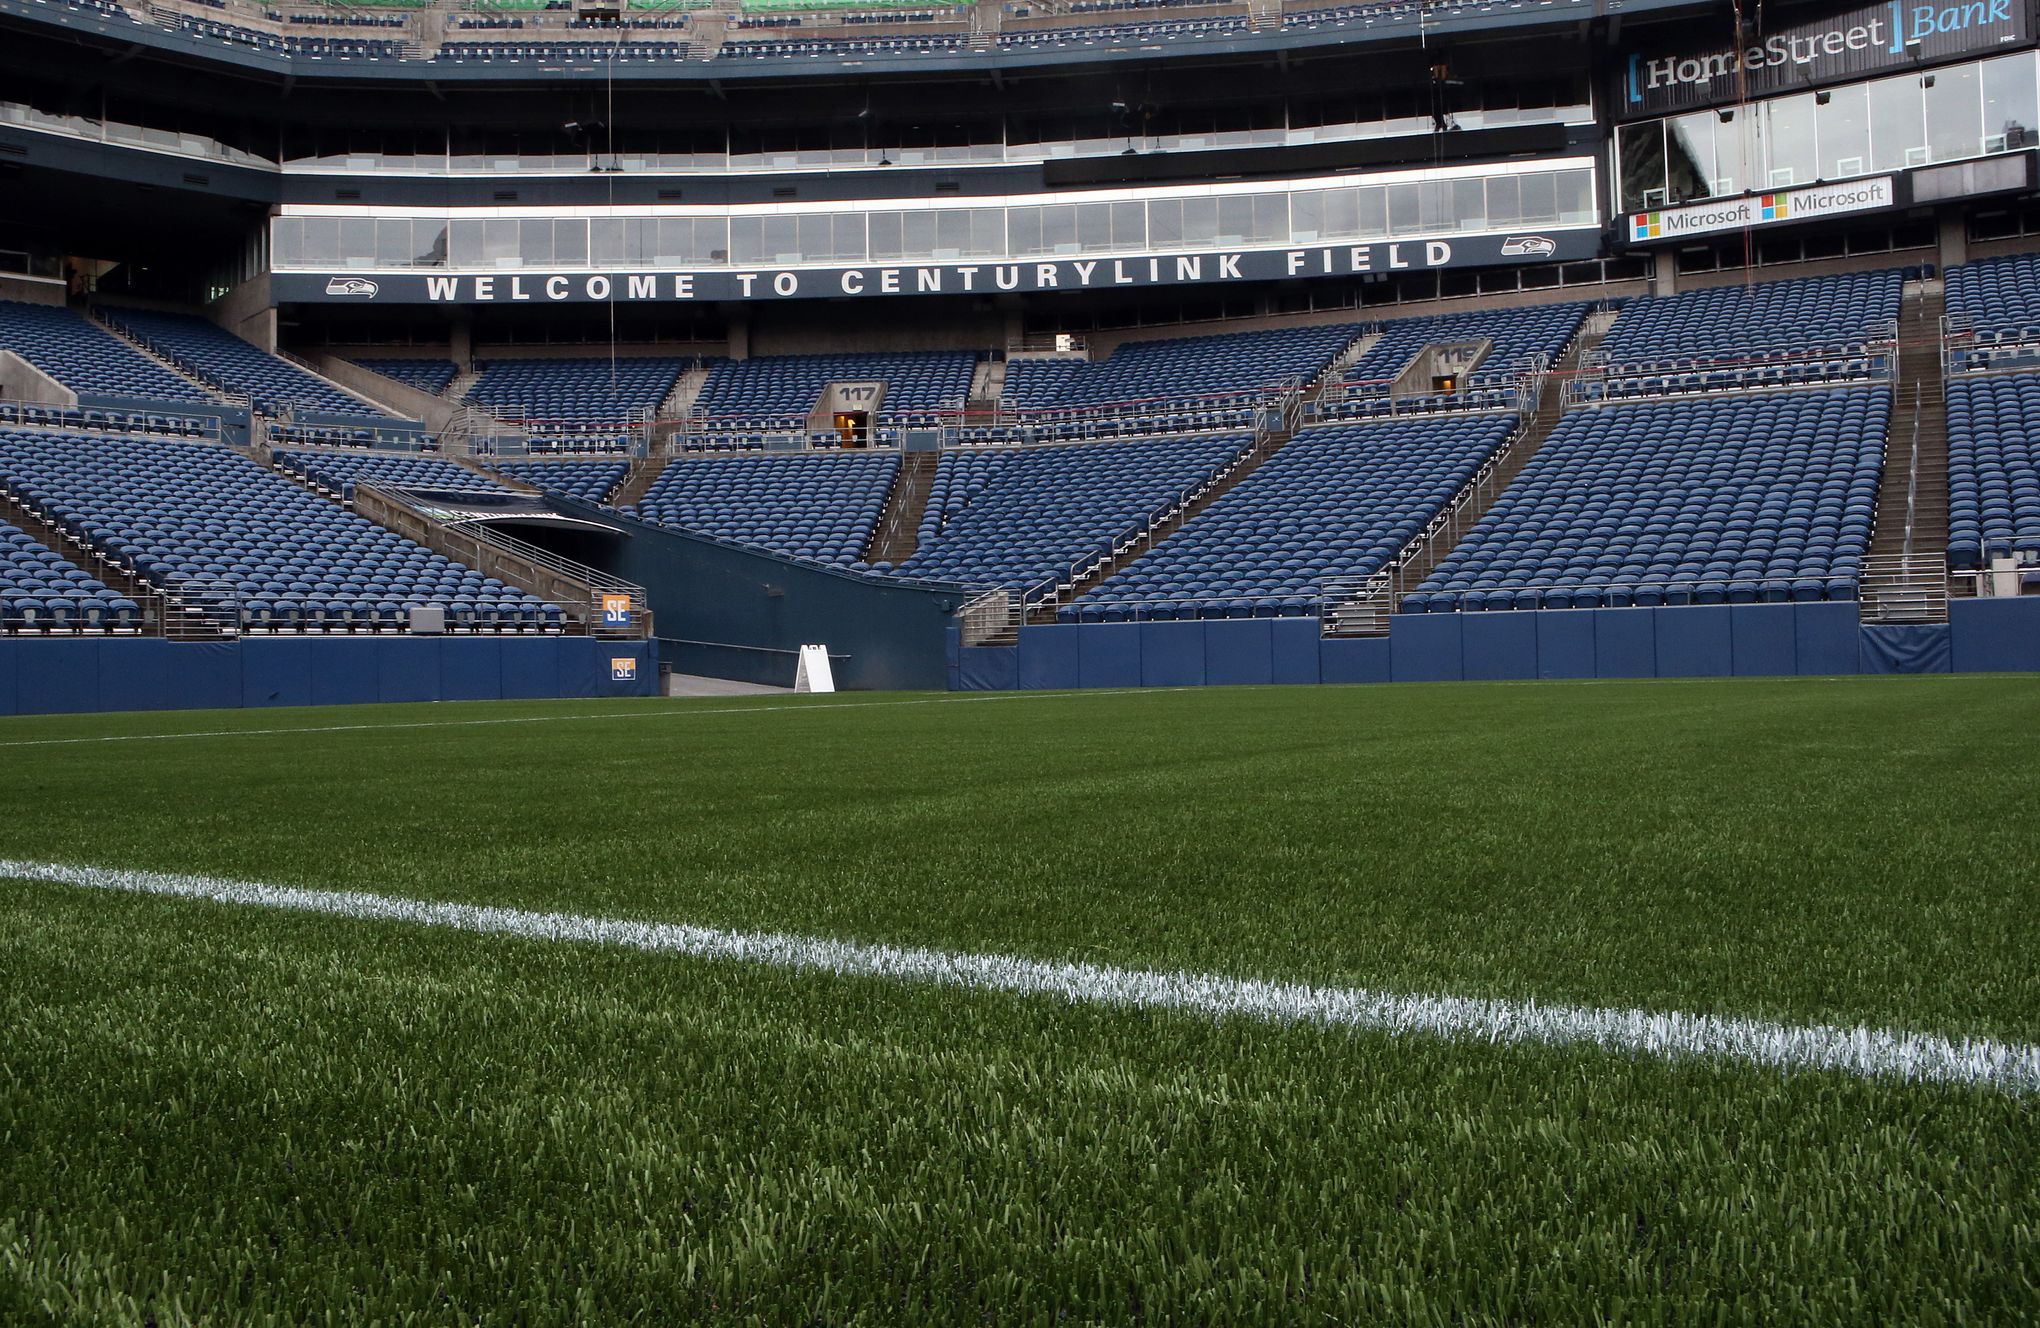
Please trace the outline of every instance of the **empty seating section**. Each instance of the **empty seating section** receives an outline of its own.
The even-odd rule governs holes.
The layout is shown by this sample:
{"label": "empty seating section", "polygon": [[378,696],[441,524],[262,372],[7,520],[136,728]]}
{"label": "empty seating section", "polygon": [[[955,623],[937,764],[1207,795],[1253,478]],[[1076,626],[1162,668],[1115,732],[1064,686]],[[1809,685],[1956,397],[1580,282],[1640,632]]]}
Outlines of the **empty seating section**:
{"label": "empty seating section", "polygon": [[932,580],[1023,589],[1032,600],[1121,550],[1242,459],[1253,441],[1247,435],[1209,435],[1148,440],[944,452],[940,460],[921,523],[917,551],[897,568],[899,574]]}
{"label": "empty seating section", "polygon": [[375,454],[277,451],[273,458],[278,468],[302,476],[320,489],[345,499],[352,499],[356,480],[381,481],[400,488],[471,490],[493,490],[501,487],[473,470],[451,461],[433,457]]}
{"label": "empty seating section", "polygon": [[[1042,357],[1017,357],[1008,362],[1004,398],[1016,421],[1042,439],[1250,427],[1255,407],[1267,393],[1290,381],[1307,381],[1321,374],[1361,331],[1356,325],[1336,324],[1120,343],[1105,359],[1094,362]],[[1123,427],[1105,423],[1118,416]]]}
{"label": "empty seating section", "polygon": [[1068,45],[1119,45],[1245,35],[1249,29],[1249,19],[1244,16],[1165,20],[1133,24],[1051,27],[1000,32],[998,40],[1000,49],[1021,49]]}
{"label": "empty seating section", "polygon": [[1390,385],[1427,346],[1490,343],[1472,370],[1461,373],[1461,392],[1449,398],[1426,393],[1394,403],[1430,406],[1466,405],[1499,409],[1512,404],[1515,380],[1524,361],[1540,356],[1546,364],[1555,362],[1579,329],[1591,306],[1584,302],[1464,312],[1386,322],[1379,326],[1377,340],[1341,374],[1340,386],[1320,403],[1319,414],[1330,418],[1381,413],[1390,409]]}
{"label": "empty seating section", "polygon": [[1880,363],[1900,309],[1905,271],[1889,270],[1711,288],[1631,301],[1615,320],[1600,350],[1611,380],[1610,395],[1650,394],[1869,376],[1885,367]]}
{"label": "empty seating section", "polygon": [[787,456],[679,458],[666,467],[639,504],[627,511],[646,521],[771,550],[784,555],[847,567],[857,563],[887,500],[900,466],[898,454],[845,452]]}
{"label": "empty seating section", "polygon": [[1317,426],[1300,432],[1235,488],[1149,552],[1060,611],[1063,620],[1088,621],[1210,616],[1299,616],[1314,613],[1327,594],[1327,579],[1368,576],[1388,565],[1474,476],[1519,422],[1514,414],[1464,414],[1368,423]]}
{"label": "empty seating section", "polygon": [[248,397],[258,411],[271,415],[284,408],[365,417],[382,417],[384,413],[291,363],[260,349],[200,317],[123,308],[106,308],[100,312],[107,321],[193,375],[227,391]]}
{"label": "empty seating section", "polygon": [[492,469],[509,478],[536,486],[542,490],[562,492],[585,501],[598,503],[606,501],[622,482],[628,470],[628,463],[621,461],[590,461],[521,462],[504,462],[493,465]]}
{"label": "empty seating section", "polygon": [[462,629],[531,630],[561,626],[560,609],[437,555],[318,496],[230,449],[215,444],[0,430],[0,484],[39,516],[158,589],[196,591],[228,586],[239,595],[245,622],[257,629],[369,630],[401,628],[412,605],[444,605],[451,625]]}
{"label": "empty seating section", "polygon": [[2040,374],[2016,374],[1953,379],[1947,389],[1949,516],[1949,562],[1956,570],[1976,570],[1995,558],[2014,557],[2025,563],[2040,563]]}
{"label": "empty seating section", "polygon": [[1405,612],[1837,599],[1853,599],[1870,537],[1890,406],[1889,388],[1864,386],[1588,408],[1570,412],[1490,510],[1404,603]]}
{"label": "empty seating section", "polygon": [[540,450],[625,450],[632,443],[632,431],[654,417],[687,363],[675,358],[604,358],[503,359],[488,363],[466,399],[504,418],[522,422]]}
{"label": "empty seating section", "polygon": [[2040,255],[2017,255],[1976,261],[1949,269],[1945,285],[1946,312],[1950,323],[1952,368],[1965,369],[2029,364],[2040,360]]}
{"label": "empty seating section", "polygon": [[714,363],[694,406],[698,428],[713,433],[804,432],[825,388],[834,383],[878,382],[885,385],[872,425],[884,430],[936,426],[969,395],[978,357],[970,352],[889,353],[875,352],[755,357]]}
{"label": "empty seating section", "polygon": [[715,52],[717,59],[766,58],[878,57],[923,55],[957,55],[968,51],[968,37],[962,34],[913,34],[901,36],[850,39],[804,38],[728,41]]}
{"label": "empty seating section", "polygon": [[134,601],[118,594],[10,524],[0,520],[0,632],[133,629],[141,624],[140,608]]}
{"label": "empty seating section", "polygon": [[613,60],[619,62],[670,62],[687,59],[689,47],[683,42],[604,41],[599,43],[579,42],[531,42],[507,44],[495,43],[446,42],[436,54],[435,59],[448,62],[539,61],[557,63],[599,64]]}
{"label": "empty seating section", "polygon": [[422,391],[437,395],[444,393],[457,374],[457,367],[449,360],[379,358],[355,360],[356,365]]}
{"label": "empty seating section", "polygon": [[170,407],[120,409],[111,407],[82,406],[78,407],[47,406],[29,402],[0,401],[0,423],[21,424],[32,427],[90,431],[106,431],[161,434],[180,437],[218,437],[219,417],[182,414]]}
{"label": "empty seating section", "polygon": [[11,350],[77,394],[200,403],[212,400],[205,391],[159,365],[116,336],[67,309],[0,300],[0,348]]}

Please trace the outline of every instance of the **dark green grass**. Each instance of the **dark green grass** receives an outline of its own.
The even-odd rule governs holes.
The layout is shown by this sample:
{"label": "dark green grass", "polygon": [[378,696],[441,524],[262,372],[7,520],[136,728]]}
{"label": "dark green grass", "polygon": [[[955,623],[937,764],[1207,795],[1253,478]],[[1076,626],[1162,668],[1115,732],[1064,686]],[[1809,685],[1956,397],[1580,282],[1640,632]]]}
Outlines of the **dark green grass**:
{"label": "dark green grass", "polygon": [[[688,1322],[2007,1323],[2039,1319],[2040,1148],[2031,1098],[1710,1065],[1211,1022],[0,882],[0,1323]],[[0,857],[131,866],[806,933],[1436,991],[2039,1038],[2035,679],[1942,679],[1223,691],[1103,696],[477,706],[0,721]],[[391,723],[429,726],[31,747],[24,739]]]}
{"label": "dark green grass", "polygon": [[10,1323],[1302,1323],[2016,1323],[2040,1313],[2031,1257],[2037,1159],[2030,1107],[2006,1095],[1711,1067],[1159,1017],[454,934],[20,885],[0,892],[5,1070],[0,1079],[0,1319]]}
{"label": "dark green grass", "polygon": [[0,743],[17,736],[572,713],[610,719],[0,749],[0,856],[124,865],[711,924],[1523,999],[1576,1001],[2040,1037],[2040,920],[2033,905],[2040,681],[1944,679],[1211,691],[1135,695],[787,703],[454,707],[0,723]]}

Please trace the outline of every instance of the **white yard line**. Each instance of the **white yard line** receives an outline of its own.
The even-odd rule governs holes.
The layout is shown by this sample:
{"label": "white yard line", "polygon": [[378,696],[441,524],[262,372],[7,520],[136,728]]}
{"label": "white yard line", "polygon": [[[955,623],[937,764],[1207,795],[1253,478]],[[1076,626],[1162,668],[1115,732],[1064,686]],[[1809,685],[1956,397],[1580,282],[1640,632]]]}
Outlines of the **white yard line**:
{"label": "white yard line", "polygon": [[264,728],[182,731],[0,741],[0,749],[302,734],[319,734],[520,725],[609,720],[616,721],[790,712],[816,712],[870,708],[970,704],[986,702],[1174,693],[1191,689],[1178,687],[1048,691],[987,692],[871,701],[761,704],[748,706],[685,706],[613,708],[602,711],[468,719],[428,720]]}
{"label": "white yard line", "polygon": [[1827,1070],[1855,1076],[1990,1087],[2024,1095],[2040,1089],[2040,1046],[1859,1027],[1804,1025],[1684,1013],[1532,1003],[1244,980],[1217,975],[1042,961],[1011,955],[951,952],[782,934],[612,919],[101,867],[0,860],[0,877],[550,941],[601,945],[791,970],[1059,1000],[1107,1007],[1162,1010],[1401,1035],[1426,1035],[1479,1043],[1596,1047],[1615,1054],[1671,1060],[1704,1058],[1782,1070]]}

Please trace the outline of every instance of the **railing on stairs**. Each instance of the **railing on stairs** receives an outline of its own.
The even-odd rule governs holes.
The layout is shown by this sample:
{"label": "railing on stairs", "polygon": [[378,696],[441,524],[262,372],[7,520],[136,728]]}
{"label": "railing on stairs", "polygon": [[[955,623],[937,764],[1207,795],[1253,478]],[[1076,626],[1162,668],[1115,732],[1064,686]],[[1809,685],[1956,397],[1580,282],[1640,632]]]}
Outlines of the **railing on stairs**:
{"label": "railing on stairs", "polygon": [[1019,591],[1003,587],[986,590],[968,600],[956,610],[955,616],[959,624],[962,644],[968,647],[1011,644],[1016,641],[1025,613],[1025,598]]}

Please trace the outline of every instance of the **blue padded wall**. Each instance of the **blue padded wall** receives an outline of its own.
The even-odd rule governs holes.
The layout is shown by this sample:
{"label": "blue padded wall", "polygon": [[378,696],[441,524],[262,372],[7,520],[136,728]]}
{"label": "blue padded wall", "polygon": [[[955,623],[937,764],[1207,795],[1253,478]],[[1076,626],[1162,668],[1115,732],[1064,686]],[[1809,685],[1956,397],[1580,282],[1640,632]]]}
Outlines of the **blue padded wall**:
{"label": "blue padded wall", "polygon": [[1389,642],[1392,680],[1397,682],[1416,681],[1458,681],[1463,679],[1463,638],[1462,623],[1467,616],[1456,613],[1397,615],[1392,619]]}
{"label": "blue padded wall", "polygon": [[440,643],[439,662],[439,700],[497,700],[503,697],[502,676],[503,643],[497,638],[447,638]]}
{"label": "blue padded wall", "polygon": [[1985,599],[1955,600],[1950,602],[1951,664],[1956,671],[2040,671],[2040,595],[2015,599]]}
{"label": "blue padded wall", "polygon": [[1205,622],[1197,621],[1161,621],[1141,624],[1141,677],[1143,686],[1201,686],[1207,682]]}
{"label": "blue padded wall", "polygon": [[1205,680],[1208,685],[1267,685],[1273,680],[1271,619],[1229,619],[1205,621]]}
{"label": "blue padded wall", "polygon": [[199,658],[195,653],[208,647],[193,645],[176,645],[158,640],[135,640],[129,641],[101,642],[98,694],[95,709],[106,711],[141,711],[165,709],[171,704],[169,682],[173,651],[177,652],[179,664]]}
{"label": "blue padded wall", "polygon": [[242,707],[305,706],[313,703],[313,669],[312,652],[319,643],[306,640],[280,639],[245,642],[242,648]]}
{"label": "blue padded wall", "polygon": [[1545,679],[1589,679],[1596,677],[1595,610],[1553,610],[1536,614],[1538,677]]}
{"label": "blue padded wall", "polygon": [[1468,680],[1505,680],[1535,678],[1538,674],[1539,614],[1514,612],[1484,613],[1467,614],[1463,621],[1463,675]]}
{"label": "blue padded wall", "polygon": [[1596,678],[1657,677],[1656,618],[1654,610],[1624,609],[1589,610],[1594,616]]}
{"label": "blue padded wall", "polygon": [[1358,638],[1354,639],[1326,639],[1320,645],[1320,678],[1323,683],[1333,684],[1384,683],[1392,680],[1390,641],[1386,638]]}
{"label": "blue padded wall", "polygon": [[1663,677],[1693,677],[1726,676],[1732,672],[1733,662],[1730,607],[1724,605],[1659,608],[1652,611],[1655,621],[1656,675]]}
{"label": "blue padded wall", "polygon": [[1079,662],[1079,629],[1044,625],[1021,631],[1018,648],[1018,685],[1024,689],[1047,690],[1068,690],[1080,687]]}
{"label": "blue padded wall", "polygon": [[1016,690],[1019,681],[1018,658],[1020,651],[1017,647],[960,647],[958,673],[961,690],[972,691]]}
{"label": "blue padded wall", "polygon": [[17,694],[20,714],[92,712],[99,707],[100,640],[80,639],[25,642],[18,656]]}
{"label": "blue padded wall", "polygon": [[1276,619],[1270,621],[1272,661],[1272,682],[1280,684],[1319,683],[1322,679],[1321,648],[1322,644],[1318,622],[1314,619]]}
{"label": "blue padded wall", "polygon": [[0,640],[0,717],[17,713],[16,690],[17,664],[17,654],[14,642]]}
{"label": "blue padded wall", "polygon": [[1950,673],[1952,666],[1952,635],[1950,626],[1942,624],[1864,625],[1860,630],[1862,672],[1881,674]]}
{"label": "blue padded wall", "polygon": [[1795,604],[1795,670],[1801,676],[1855,675],[1862,671],[1859,611],[1854,601]]}
{"label": "blue padded wall", "polygon": [[1796,627],[1797,619],[1796,606],[1788,604],[1772,605],[1739,605],[1730,607],[1732,656],[1732,671],[1739,676],[1790,676],[1797,672]]}
{"label": "blue padded wall", "polygon": [[1086,688],[1114,688],[1137,687],[1141,684],[1140,639],[1138,624],[1106,624],[1092,627],[1081,636],[1079,661],[1080,685]]}

